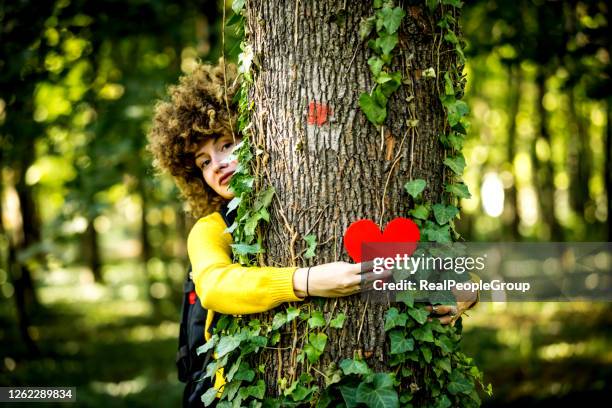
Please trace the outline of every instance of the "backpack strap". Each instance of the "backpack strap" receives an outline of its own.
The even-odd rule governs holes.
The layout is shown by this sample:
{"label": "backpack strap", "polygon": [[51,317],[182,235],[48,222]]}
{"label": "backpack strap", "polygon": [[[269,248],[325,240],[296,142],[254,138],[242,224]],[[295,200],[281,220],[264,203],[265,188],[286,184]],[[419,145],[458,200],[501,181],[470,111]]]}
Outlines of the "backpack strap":
{"label": "backpack strap", "polygon": [[220,211],[221,215],[223,218],[225,222],[227,227],[230,227],[234,222],[237,212],[235,209],[231,210],[228,215],[228,203],[226,203],[221,206]]}
{"label": "backpack strap", "polygon": [[[206,354],[198,356],[196,350],[200,346],[206,343],[204,333],[208,311],[202,307],[195,291],[195,285],[191,277],[192,268],[190,264],[183,286],[183,290],[179,342],[176,358],[176,363],[178,370],[178,379],[186,384],[183,397],[183,407],[202,407],[200,397],[212,384],[212,379],[201,380],[207,366],[213,358],[213,349],[209,350]],[[220,212],[227,227],[232,226],[237,212],[233,210],[228,214],[227,202],[221,207]],[[211,335],[221,314],[216,312],[208,330]]]}

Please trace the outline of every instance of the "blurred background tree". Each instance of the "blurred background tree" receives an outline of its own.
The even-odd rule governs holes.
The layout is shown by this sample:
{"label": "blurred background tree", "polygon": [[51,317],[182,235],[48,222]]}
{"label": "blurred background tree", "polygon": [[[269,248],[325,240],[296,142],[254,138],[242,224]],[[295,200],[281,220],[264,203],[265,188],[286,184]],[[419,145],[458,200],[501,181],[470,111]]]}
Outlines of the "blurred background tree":
{"label": "blurred background tree", "polygon": [[[175,379],[174,362],[180,292],[186,268],[185,240],[190,226],[171,180],[155,176],[144,144],[155,101],[199,60],[216,61],[221,54],[222,4],[216,1],[170,1],[0,0],[0,351],[0,382],[4,385],[77,385],[78,401],[87,406],[176,406],[183,388]],[[612,241],[611,200],[612,183],[611,140],[612,93],[610,55],[609,5],[605,1],[475,0],[464,5],[462,22],[468,46],[468,86],[465,93],[472,110],[471,127],[466,145],[466,179],[474,198],[462,201],[463,215],[458,226],[468,241]],[[608,304],[481,304],[466,321],[464,348],[475,357],[496,390],[488,405],[532,405],[571,400],[587,403],[608,394],[612,380],[612,318]],[[233,26],[226,29],[226,51],[233,59],[237,46]]]}

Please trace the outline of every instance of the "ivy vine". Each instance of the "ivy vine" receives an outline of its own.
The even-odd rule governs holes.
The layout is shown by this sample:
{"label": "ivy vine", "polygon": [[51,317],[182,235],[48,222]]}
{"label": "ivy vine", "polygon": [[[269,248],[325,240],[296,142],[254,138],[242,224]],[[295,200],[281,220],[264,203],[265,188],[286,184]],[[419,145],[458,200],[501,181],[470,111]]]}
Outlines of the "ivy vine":
{"label": "ivy vine", "polygon": [[[384,326],[387,338],[390,372],[374,372],[360,355],[331,364],[322,372],[316,372],[325,378],[325,388],[320,389],[315,378],[309,372],[325,351],[330,330],[341,330],[347,317],[341,312],[326,315],[318,309],[317,302],[287,307],[275,314],[271,323],[234,316],[224,316],[218,321],[213,337],[197,351],[202,354],[214,348],[216,359],[206,367],[205,378],[212,378],[222,368],[226,383],[220,391],[210,388],[201,398],[207,407],[221,394],[216,406],[221,408],[238,407],[283,407],[311,405],[321,408],[330,406],[411,407],[413,403],[442,408],[454,406],[480,406],[479,388],[490,394],[491,386],[484,387],[481,373],[472,360],[459,351],[460,327],[442,326],[438,320],[430,320],[424,305],[416,303],[408,291],[397,297],[397,303],[386,312]],[[446,151],[444,164],[449,170],[450,180],[446,182],[443,202],[433,204],[425,201],[424,194],[428,184],[422,179],[410,180],[403,186],[415,205],[409,213],[420,226],[423,241],[446,243],[458,238],[453,222],[459,214],[459,198],[470,198],[469,189],[460,179],[466,164],[461,152],[469,123],[466,116],[470,110],[462,99],[465,80],[461,73],[464,62],[463,45],[459,39],[455,10],[463,5],[459,0],[425,0],[430,12],[440,14],[438,41],[445,41],[455,49],[459,65],[450,71],[441,73],[439,67],[430,67],[423,72],[423,77],[437,80],[442,73],[443,83],[439,91],[441,103],[446,113],[447,124],[440,140]],[[252,49],[244,38],[240,45],[239,68],[242,86],[236,96],[239,108],[238,128],[243,138],[234,153],[239,163],[230,185],[236,196],[229,204],[229,211],[236,211],[235,223],[228,228],[233,237],[232,249],[236,260],[245,265],[254,265],[254,257],[263,252],[261,238],[257,232],[258,224],[269,221],[268,208],[274,196],[274,188],[258,188],[258,173],[253,168],[262,150],[254,144],[251,129],[252,102],[248,100],[253,81],[252,73],[256,66]],[[373,90],[360,94],[359,106],[369,121],[382,130],[387,116],[387,104],[390,98],[405,82],[402,73],[391,69],[405,11],[390,1],[374,0],[372,16],[364,20],[360,27],[360,37],[367,42],[373,54],[368,63],[374,82]],[[274,399],[265,396],[266,384],[262,378],[266,367],[250,365],[252,355],[279,344],[282,332],[289,328],[302,334],[296,362],[307,365],[303,375],[294,379],[284,378],[277,384],[282,396]],[[245,0],[234,0],[232,6],[234,13],[228,21],[244,36]],[[316,246],[316,235],[304,237],[309,247],[304,257],[313,257]],[[410,127],[418,127],[418,118],[408,121]]]}

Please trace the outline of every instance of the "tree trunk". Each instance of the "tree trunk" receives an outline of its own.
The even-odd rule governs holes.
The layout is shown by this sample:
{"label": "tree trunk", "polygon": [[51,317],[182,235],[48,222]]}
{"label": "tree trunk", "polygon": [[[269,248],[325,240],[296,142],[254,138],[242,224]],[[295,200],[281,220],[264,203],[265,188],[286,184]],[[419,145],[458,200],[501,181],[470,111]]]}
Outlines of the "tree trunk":
{"label": "tree trunk", "polygon": [[98,238],[98,234],[95,228],[93,217],[88,222],[87,228],[85,232],[84,242],[86,257],[95,282],[99,283],[103,283],[104,281],[101,270],[102,265],[101,261],[99,243]]}
{"label": "tree trunk", "polygon": [[[351,261],[343,250],[343,233],[352,222],[364,218],[372,219],[382,228],[393,218],[406,215],[412,203],[402,186],[409,180],[420,178],[427,180],[425,196],[428,201],[441,202],[444,182],[444,149],[437,137],[445,131],[445,114],[438,97],[437,80],[422,76],[424,70],[433,67],[440,80],[454,61],[454,54],[443,41],[439,48],[435,19],[424,6],[406,6],[393,68],[403,73],[404,84],[389,100],[388,116],[382,131],[369,123],[358,104],[360,93],[371,91],[373,84],[367,61],[372,54],[358,33],[360,20],[373,14],[372,2],[348,2],[341,0],[287,2],[255,0],[247,4],[248,39],[253,49],[258,66],[255,73],[253,92],[255,109],[252,115],[256,145],[264,147],[265,153],[261,162],[265,175],[264,184],[272,184],[276,190],[270,227],[265,236],[267,243],[266,263],[270,265],[311,265],[340,260]],[[318,364],[319,368],[358,354],[365,357],[370,367],[378,371],[389,370],[383,324],[387,306],[367,303],[362,296],[326,300],[324,306],[326,318],[342,310],[347,317],[343,330],[327,329],[328,340],[325,353]],[[278,350],[267,350],[262,353],[260,362],[276,369],[265,372],[269,394],[278,394],[277,383],[283,377],[290,382],[306,370],[306,365],[295,361],[304,344],[304,328],[294,322],[294,334],[283,338]],[[303,237],[315,233],[318,243],[315,259],[307,261],[303,256],[306,246]],[[418,127],[408,128],[408,119],[418,120]],[[269,321],[273,313],[261,317]]]}
{"label": "tree trunk", "polygon": [[547,144],[551,152],[547,160],[540,161],[535,153],[536,145],[532,146],[535,166],[534,165],[535,185],[536,189],[539,193],[539,199],[541,216],[548,228],[548,239],[554,242],[558,242],[563,241],[563,232],[557,220],[555,213],[555,201],[554,170],[552,158],[552,149],[551,136],[548,127],[548,114],[544,106],[544,99],[546,91],[546,81],[547,77],[543,67],[539,67],[538,74],[536,75],[537,97],[537,107],[539,119],[539,133],[542,138]]}
{"label": "tree trunk", "polygon": [[[19,241],[15,242],[15,251],[19,252],[39,243],[41,239],[39,215],[36,206],[33,195],[32,187],[27,185],[25,178],[25,173],[33,161],[33,157],[26,152],[22,152],[22,164],[19,173],[19,179],[15,186],[18,197],[22,220],[22,232]],[[23,296],[28,308],[36,309],[40,307],[31,272],[29,267],[24,262],[18,262],[15,266],[18,270],[18,275],[20,290],[23,290]],[[17,293],[17,287],[15,289]]]}
{"label": "tree trunk", "polygon": [[161,315],[160,303],[159,299],[154,296],[151,291],[153,285],[155,281],[151,275],[148,264],[153,252],[149,236],[150,236],[149,226],[146,219],[148,211],[148,197],[145,184],[142,181],[138,183],[138,189],[141,199],[141,227],[140,231],[141,239],[141,258],[143,266],[143,271],[145,279],[147,294],[149,300],[153,308],[153,313],[156,317]]}
{"label": "tree trunk", "polygon": [[[512,164],[516,155],[516,144],[517,134],[516,129],[517,117],[520,105],[522,80],[522,70],[519,64],[513,64],[508,68],[509,82],[509,93],[510,97],[508,134],[507,151],[508,162]],[[512,209],[512,216],[509,227],[511,239],[516,241],[519,237],[519,204],[517,192],[516,177],[517,171],[513,168],[513,173],[514,181],[507,194],[508,198],[508,202]]]}
{"label": "tree trunk", "polygon": [[589,191],[590,166],[592,162],[590,155],[588,131],[585,128],[584,120],[577,105],[576,92],[576,87],[573,87],[568,90],[570,119],[575,130],[571,135],[571,142],[568,143],[569,153],[568,163],[571,180],[570,185],[570,202],[574,210],[579,218],[584,218],[585,204],[590,200]]}
{"label": "tree trunk", "polygon": [[605,155],[605,177],[607,208],[607,238],[608,242],[612,242],[612,98],[608,98],[606,102],[607,120],[606,126]]}
{"label": "tree trunk", "polygon": [[[13,285],[15,306],[19,331],[22,340],[30,356],[39,355],[39,349],[29,333],[30,320],[28,311],[32,309],[31,301],[36,299],[31,277],[27,268],[16,260],[16,250],[17,252],[15,234],[10,233],[5,229],[3,221],[3,206],[4,186],[2,174],[0,174],[0,233],[4,238],[3,240],[6,245],[6,259],[2,259],[3,263],[2,267],[6,269]],[[3,171],[3,158],[4,152],[0,152],[0,173]],[[0,249],[3,253],[5,249]]]}

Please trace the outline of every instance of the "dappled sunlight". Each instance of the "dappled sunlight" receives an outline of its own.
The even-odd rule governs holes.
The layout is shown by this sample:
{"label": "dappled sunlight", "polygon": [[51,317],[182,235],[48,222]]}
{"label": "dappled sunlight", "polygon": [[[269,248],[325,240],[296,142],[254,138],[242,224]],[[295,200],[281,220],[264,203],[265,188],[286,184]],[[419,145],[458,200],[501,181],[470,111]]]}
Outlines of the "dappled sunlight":
{"label": "dappled sunlight", "polygon": [[142,375],[131,380],[116,382],[101,382],[95,381],[91,383],[91,386],[94,391],[107,394],[112,396],[119,397],[141,392],[148,385],[148,379]]}
{"label": "dappled sunlight", "polygon": [[486,173],[481,189],[483,208],[488,215],[492,217],[498,217],[502,214],[504,206],[504,190],[502,182],[498,175],[494,173]]}
{"label": "dappled sunlight", "polygon": [[[612,354],[610,350],[612,319],[610,306],[606,303],[578,302],[569,303],[532,302],[528,303],[481,303],[465,320],[463,346],[477,361],[489,367],[484,376],[496,384],[496,398],[501,401],[514,399],[524,396],[540,398],[566,394],[583,387],[590,370],[612,373]],[[508,382],[514,375],[524,379],[519,382]],[[573,366],[583,367],[583,371],[566,369]]]}

